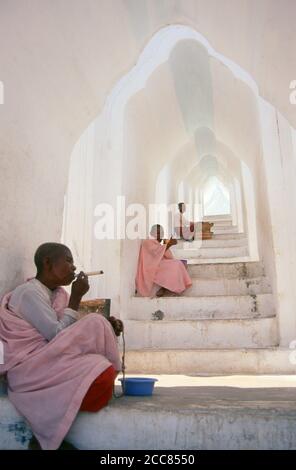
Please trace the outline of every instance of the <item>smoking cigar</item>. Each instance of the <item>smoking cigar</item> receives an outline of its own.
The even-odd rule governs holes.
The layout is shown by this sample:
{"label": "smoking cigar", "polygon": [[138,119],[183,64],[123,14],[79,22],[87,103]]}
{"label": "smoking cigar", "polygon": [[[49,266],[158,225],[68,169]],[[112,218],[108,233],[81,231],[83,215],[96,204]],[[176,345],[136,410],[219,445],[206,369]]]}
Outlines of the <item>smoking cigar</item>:
{"label": "smoking cigar", "polygon": [[[86,276],[92,276],[104,274],[104,273],[101,269],[100,271],[96,271],[88,272],[85,273]],[[76,277],[77,278],[79,274],[78,274],[74,276]]]}
{"label": "smoking cigar", "polygon": [[100,271],[95,271],[84,273],[88,276],[91,276],[100,275],[104,273],[101,269]]}

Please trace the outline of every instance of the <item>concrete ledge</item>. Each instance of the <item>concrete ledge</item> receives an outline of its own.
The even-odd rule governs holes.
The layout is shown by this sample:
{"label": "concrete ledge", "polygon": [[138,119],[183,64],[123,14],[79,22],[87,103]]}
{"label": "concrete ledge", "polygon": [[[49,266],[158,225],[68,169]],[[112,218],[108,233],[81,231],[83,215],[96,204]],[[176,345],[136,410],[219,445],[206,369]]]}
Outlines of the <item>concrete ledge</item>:
{"label": "concrete ledge", "polygon": [[189,378],[175,375],[166,386],[167,377],[160,377],[153,397],[124,397],[115,401],[107,408],[96,414],[80,413],[66,438],[73,444],[81,449],[140,449],[144,450],[175,449],[296,449],[296,398],[295,379],[291,387],[285,382],[286,388],[280,388],[279,382],[273,381],[266,389],[263,382],[259,388],[255,383],[248,385],[248,380],[242,385],[241,380],[237,379],[227,384],[223,381],[216,380],[211,384],[208,378]]}
{"label": "concrete ledge", "polygon": [[27,449],[29,441],[32,435],[30,428],[24,419],[19,414],[16,410],[14,406],[8,400],[7,396],[3,395],[4,396],[0,396],[0,450],[23,450]]}
{"label": "concrete ledge", "polygon": [[[79,413],[67,436],[67,440],[80,449],[140,449],[145,450],[172,449],[296,449],[296,376],[261,376],[193,377],[181,375],[157,376],[158,380],[153,397],[125,397],[113,400],[108,407],[97,413]],[[31,435],[29,428],[10,403],[6,397],[0,397],[0,449],[26,449]]]}

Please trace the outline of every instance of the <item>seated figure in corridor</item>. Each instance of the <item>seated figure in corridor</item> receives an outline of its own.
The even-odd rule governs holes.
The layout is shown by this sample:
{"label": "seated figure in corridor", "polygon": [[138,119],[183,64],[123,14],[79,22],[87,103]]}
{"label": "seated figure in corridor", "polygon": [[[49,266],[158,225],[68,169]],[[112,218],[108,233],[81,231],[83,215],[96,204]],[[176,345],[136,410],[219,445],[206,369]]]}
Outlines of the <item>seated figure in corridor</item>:
{"label": "seated figure in corridor", "polygon": [[[113,324],[102,315],[91,312],[79,320],[78,308],[82,297],[89,289],[88,278],[82,271],[76,278],[72,254],[66,246],[58,243],[45,243],[38,248],[35,254],[36,277],[17,287],[3,298],[0,311],[0,338],[4,345],[4,364],[0,365],[0,374],[7,373],[9,399],[16,408],[29,422],[36,437],[33,448],[55,449],[59,447],[73,422],[79,410],[86,411],[97,411],[107,405],[112,396],[114,380],[121,367],[118,348]],[[70,298],[62,286],[72,284]]]}
{"label": "seated figure in corridor", "polygon": [[177,237],[186,241],[194,241],[195,229],[196,224],[194,222],[190,222],[185,218],[184,214],[186,211],[186,207],[185,203],[181,202],[179,203],[178,204],[178,213],[175,214],[174,219],[174,229]]}
{"label": "seated figure in corridor", "polygon": [[174,258],[169,248],[178,242],[172,238],[165,242],[163,239],[163,228],[160,224],[152,226],[150,234],[152,238],[142,241],[139,255],[136,279],[136,285],[137,293],[144,297],[149,297],[155,294],[159,297],[165,295],[180,294],[185,290],[192,285],[191,279],[182,261]]}

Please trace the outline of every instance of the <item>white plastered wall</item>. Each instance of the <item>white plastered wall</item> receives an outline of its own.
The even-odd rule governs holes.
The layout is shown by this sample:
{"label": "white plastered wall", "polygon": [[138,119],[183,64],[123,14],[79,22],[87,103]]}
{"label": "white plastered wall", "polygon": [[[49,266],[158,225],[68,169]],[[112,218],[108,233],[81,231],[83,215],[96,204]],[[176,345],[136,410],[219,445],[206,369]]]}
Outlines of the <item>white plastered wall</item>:
{"label": "white plastered wall", "polygon": [[[266,186],[262,185],[262,190],[267,191],[271,207],[270,216],[270,224],[263,228],[272,232],[273,247],[276,269],[273,281],[274,289],[277,293],[277,302],[280,338],[280,344],[287,347],[290,342],[296,338],[296,300],[295,296],[296,274],[296,256],[295,245],[296,225],[295,221],[296,205],[296,192],[295,188],[296,164],[295,132],[284,118],[269,104],[262,100],[260,108],[262,133],[262,143],[266,175]],[[271,263],[270,259],[266,257],[266,264]]]}

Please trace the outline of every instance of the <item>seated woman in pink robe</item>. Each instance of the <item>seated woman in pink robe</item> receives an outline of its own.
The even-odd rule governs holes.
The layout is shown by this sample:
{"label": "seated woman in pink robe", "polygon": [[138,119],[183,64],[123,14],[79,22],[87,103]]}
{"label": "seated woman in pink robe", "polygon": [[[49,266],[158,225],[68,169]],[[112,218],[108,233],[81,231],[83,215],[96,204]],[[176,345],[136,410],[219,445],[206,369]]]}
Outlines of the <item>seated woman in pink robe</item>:
{"label": "seated woman in pink robe", "polygon": [[152,238],[147,240],[143,240],[141,246],[139,255],[136,279],[136,285],[137,293],[144,297],[149,297],[153,295],[156,287],[160,288],[155,295],[159,297],[170,293],[180,294],[185,290],[192,285],[191,279],[182,261],[175,259],[174,258],[169,248],[178,242],[172,238],[167,242],[162,244],[163,234],[163,228],[158,224],[152,227],[150,234]]}
{"label": "seated woman in pink robe", "polygon": [[[70,251],[66,246],[56,243],[45,243],[38,248],[35,255],[35,262],[37,269],[36,277],[19,286],[3,298],[0,311],[0,338],[4,346],[4,364],[0,365],[0,374],[7,373],[9,399],[28,421],[42,449],[57,449],[67,433],[79,410],[86,411],[97,411],[108,403],[112,395],[112,389],[115,378],[121,366],[115,332],[111,323],[100,314],[93,313],[87,314],[83,319],[78,319],[78,308],[82,297],[89,289],[87,276],[81,272],[74,283],[76,268]],[[61,286],[73,283],[70,297]]]}

